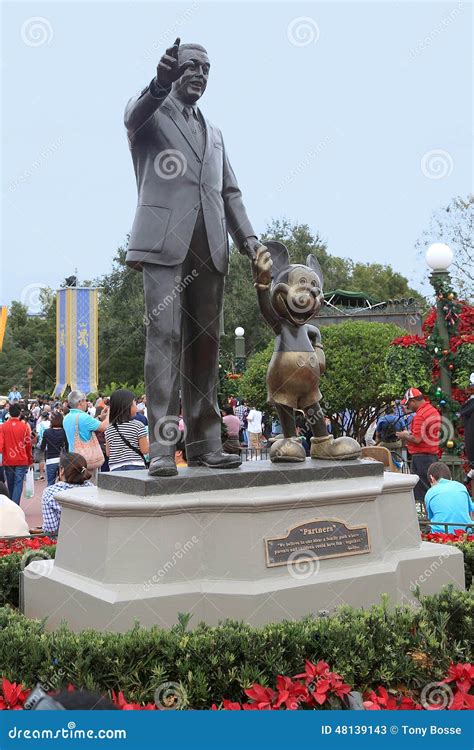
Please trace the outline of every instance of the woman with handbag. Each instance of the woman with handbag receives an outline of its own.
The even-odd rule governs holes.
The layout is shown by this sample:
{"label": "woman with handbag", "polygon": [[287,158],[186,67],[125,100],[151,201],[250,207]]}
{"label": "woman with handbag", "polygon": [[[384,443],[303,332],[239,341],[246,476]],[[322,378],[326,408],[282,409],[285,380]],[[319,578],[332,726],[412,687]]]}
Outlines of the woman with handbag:
{"label": "woman with handbag", "polygon": [[70,409],[68,414],[64,417],[63,424],[69,447],[75,452],[85,457],[88,470],[92,473],[92,483],[97,484],[97,470],[104,462],[104,457],[95,433],[105,431],[109,423],[107,410],[103,410],[101,414],[101,420],[96,419],[87,414],[87,399],[84,393],[76,390],[71,392],[68,397],[68,401]]}
{"label": "woman with handbag", "polygon": [[117,389],[110,397],[110,423],[105,432],[106,444],[106,452],[109,459],[110,471],[128,471],[146,468],[145,456],[149,450],[149,443],[147,433],[147,429],[143,423],[135,419],[137,408],[134,394],[130,391],[125,389]]}

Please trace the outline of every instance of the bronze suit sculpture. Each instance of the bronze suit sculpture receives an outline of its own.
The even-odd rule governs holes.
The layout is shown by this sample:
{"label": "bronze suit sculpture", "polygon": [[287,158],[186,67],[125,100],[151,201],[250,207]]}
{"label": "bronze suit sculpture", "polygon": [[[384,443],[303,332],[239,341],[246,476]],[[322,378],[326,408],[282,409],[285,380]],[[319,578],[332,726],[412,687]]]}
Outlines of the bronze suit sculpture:
{"label": "bronze suit sculpture", "polygon": [[196,103],[205,91],[211,65],[205,49],[197,44],[180,45],[179,38],[160,59],[156,76],[144,90],[127,103],[125,120],[138,188],[138,203],[127,254],[127,264],[143,272],[146,312],[147,336],[145,360],[145,379],[150,430],[150,475],[167,476],[177,473],[174,457],[178,433],[179,396],[180,388],[185,425],[188,466],[203,465],[214,468],[232,468],[240,465],[240,457],[222,453],[221,421],[217,400],[219,332],[225,276],[229,258],[228,231],[241,252],[253,259],[259,243],[247,215],[235,175],[229,162],[220,130],[204,118]]}
{"label": "bronze suit sculpture", "polygon": [[305,450],[296,436],[295,409],[303,410],[312,429],[311,448],[311,458],[338,459],[349,459],[359,457],[361,450],[359,444],[354,439],[345,436],[337,439],[328,434],[320,404],[321,394],[319,390],[320,375],[325,371],[326,364],[319,329],[310,323],[319,312],[323,299],[323,276],[318,261],[310,253],[305,264],[290,264],[287,248],[281,242],[269,241],[257,250],[253,270],[260,308],[263,317],[276,334],[275,347],[267,372],[268,400],[277,410],[284,437],[275,441],[270,451],[270,459],[275,462],[287,462],[304,461],[306,457]]}

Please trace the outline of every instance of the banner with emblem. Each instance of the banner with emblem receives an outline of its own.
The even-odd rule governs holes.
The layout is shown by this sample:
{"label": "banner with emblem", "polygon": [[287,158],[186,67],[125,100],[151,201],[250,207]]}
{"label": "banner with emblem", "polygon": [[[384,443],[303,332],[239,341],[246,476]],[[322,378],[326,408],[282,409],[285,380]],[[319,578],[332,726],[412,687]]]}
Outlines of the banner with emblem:
{"label": "banner with emblem", "polygon": [[69,384],[71,390],[81,390],[87,394],[97,390],[98,376],[98,289],[85,287],[70,287],[57,291],[57,322],[56,385],[53,395],[60,396]]}
{"label": "banner with emblem", "polygon": [[56,383],[54,391],[54,396],[60,397],[65,391],[68,381],[67,367],[66,324],[66,305],[67,295],[70,290],[66,289],[62,289],[57,292],[56,301]]}
{"label": "banner with emblem", "polygon": [[8,308],[5,306],[0,306],[0,351],[2,351],[3,343],[6,327],[8,312]]}

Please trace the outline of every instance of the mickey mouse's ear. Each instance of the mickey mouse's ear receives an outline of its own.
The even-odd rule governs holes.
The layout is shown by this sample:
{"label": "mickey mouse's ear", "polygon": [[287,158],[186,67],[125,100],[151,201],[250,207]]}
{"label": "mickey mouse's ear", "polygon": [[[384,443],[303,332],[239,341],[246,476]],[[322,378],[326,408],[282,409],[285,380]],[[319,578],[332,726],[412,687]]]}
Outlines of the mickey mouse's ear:
{"label": "mickey mouse's ear", "polygon": [[306,265],[314,271],[318,276],[320,280],[322,290],[324,279],[321,267],[318,261],[314,255],[309,254],[306,261]]}
{"label": "mickey mouse's ear", "polygon": [[276,241],[268,240],[263,243],[270,253],[273,263],[271,271],[272,275],[272,278],[276,278],[281,272],[289,266],[289,256],[287,248],[283,243]]}

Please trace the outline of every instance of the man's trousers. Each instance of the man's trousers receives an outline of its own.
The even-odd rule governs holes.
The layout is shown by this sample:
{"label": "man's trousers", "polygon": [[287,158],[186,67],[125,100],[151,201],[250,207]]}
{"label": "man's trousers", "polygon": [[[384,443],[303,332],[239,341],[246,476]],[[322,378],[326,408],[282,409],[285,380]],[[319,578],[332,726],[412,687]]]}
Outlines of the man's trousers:
{"label": "man's trousers", "polygon": [[221,450],[221,419],[217,398],[219,338],[225,276],[216,270],[211,259],[203,217],[200,210],[187,255],[181,265],[171,266],[143,263],[143,274],[146,314],[145,385],[149,426],[150,456],[169,455],[174,456],[176,443],[181,437],[177,426],[180,412],[180,392],[185,431],[187,459],[209,452]]}
{"label": "man's trousers", "polygon": [[423,504],[425,495],[427,491],[431,486],[427,474],[429,467],[438,460],[437,454],[427,454],[419,453],[414,455],[413,453],[411,471],[412,473],[418,475],[419,479],[418,483],[415,485],[414,490],[415,501]]}

